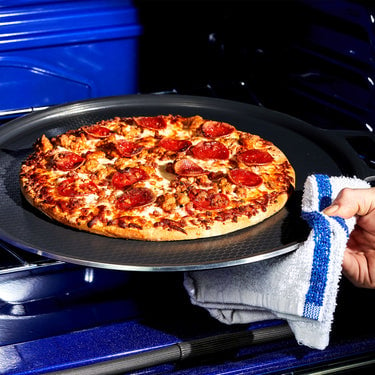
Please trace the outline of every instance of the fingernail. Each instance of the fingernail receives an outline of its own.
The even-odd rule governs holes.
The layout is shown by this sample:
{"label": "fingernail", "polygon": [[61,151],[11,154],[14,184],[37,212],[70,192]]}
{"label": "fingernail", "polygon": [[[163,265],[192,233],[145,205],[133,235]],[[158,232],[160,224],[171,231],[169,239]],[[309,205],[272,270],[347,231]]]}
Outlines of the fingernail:
{"label": "fingernail", "polygon": [[338,205],[334,204],[328,207],[323,210],[323,213],[327,215],[331,215],[337,211],[339,207]]}

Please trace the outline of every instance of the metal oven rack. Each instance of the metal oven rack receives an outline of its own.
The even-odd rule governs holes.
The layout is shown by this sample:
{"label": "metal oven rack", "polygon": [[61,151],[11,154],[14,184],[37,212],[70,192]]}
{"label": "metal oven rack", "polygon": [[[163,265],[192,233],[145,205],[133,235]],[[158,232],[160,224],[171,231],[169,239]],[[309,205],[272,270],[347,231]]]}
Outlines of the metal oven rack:
{"label": "metal oven rack", "polygon": [[56,266],[56,265],[63,264],[63,262],[54,260],[48,258],[24,251],[18,248],[4,242],[0,240],[0,275],[17,272],[24,271],[28,271],[36,268]]}

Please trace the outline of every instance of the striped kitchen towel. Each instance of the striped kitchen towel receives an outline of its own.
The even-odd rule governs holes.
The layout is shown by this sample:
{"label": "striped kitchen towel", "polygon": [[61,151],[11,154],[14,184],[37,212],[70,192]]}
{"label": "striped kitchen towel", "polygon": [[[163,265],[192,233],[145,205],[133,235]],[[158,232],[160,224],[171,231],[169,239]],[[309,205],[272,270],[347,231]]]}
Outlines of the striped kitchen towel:
{"label": "striped kitchen towel", "polygon": [[325,175],[311,175],[305,182],[302,203],[302,216],[308,223],[311,229],[307,240],[299,245],[296,251],[282,256],[249,264],[212,270],[204,270],[185,273],[184,284],[192,303],[207,309],[212,316],[222,322],[229,324],[249,323],[261,320],[282,318],[286,320],[299,343],[317,349],[325,349],[328,344],[334,314],[344,252],[348,238],[355,224],[355,218],[345,220],[338,217],[329,217],[322,212],[333,200],[344,187],[357,188],[369,187],[368,183],[357,178],[339,177],[329,177]]}

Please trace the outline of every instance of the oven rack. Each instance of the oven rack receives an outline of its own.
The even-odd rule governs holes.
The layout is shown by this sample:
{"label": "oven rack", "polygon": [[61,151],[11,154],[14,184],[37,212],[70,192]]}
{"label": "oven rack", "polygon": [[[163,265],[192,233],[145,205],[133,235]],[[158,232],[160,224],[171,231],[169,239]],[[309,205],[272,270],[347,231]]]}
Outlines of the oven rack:
{"label": "oven rack", "polygon": [[25,251],[0,240],[0,275],[16,272],[33,270],[34,269],[46,268],[62,264],[65,262],[55,260],[42,256],[29,252]]}

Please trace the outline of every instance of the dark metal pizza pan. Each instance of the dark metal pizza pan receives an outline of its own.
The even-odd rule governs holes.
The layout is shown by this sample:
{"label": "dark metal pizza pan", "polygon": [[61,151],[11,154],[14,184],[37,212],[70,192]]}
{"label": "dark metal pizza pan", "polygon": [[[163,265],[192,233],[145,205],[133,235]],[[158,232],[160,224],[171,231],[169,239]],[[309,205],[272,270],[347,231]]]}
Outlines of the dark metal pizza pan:
{"label": "dark metal pizza pan", "polygon": [[[114,269],[148,271],[182,271],[223,267],[253,262],[281,255],[295,249],[298,243],[306,238],[309,229],[300,217],[300,202],[304,180],[312,173],[366,177],[375,173],[357,155],[347,141],[345,133],[321,130],[295,118],[283,114],[247,104],[214,98],[172,95],[135,95],[131,96],[102,98],[53,107],[12,121],[0,127],[0,238],[5,241],[22,249],[58,260],[84,265]],[[109,238],[75,230],[52,221],[29,205],[23,198],[19,190],[18,174],[21,163],[32,150],[32,143],[44,133],[50,137],[80,126],[119,116],[157,115],[159,114],[179,114],[183,116],[200,115],[204,117],[232,123],[242,130],[257,134],[273,142],[284,151],[296,170],[297,180],[296,190],[285,208],[266,221],[251,228],[214,238],[172,242],[151,242]]]}

